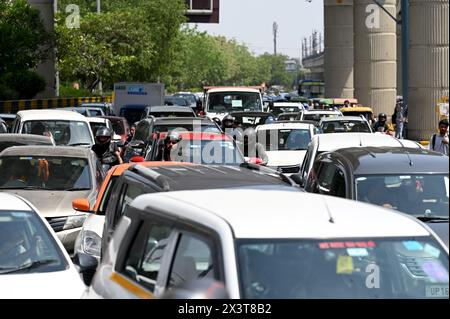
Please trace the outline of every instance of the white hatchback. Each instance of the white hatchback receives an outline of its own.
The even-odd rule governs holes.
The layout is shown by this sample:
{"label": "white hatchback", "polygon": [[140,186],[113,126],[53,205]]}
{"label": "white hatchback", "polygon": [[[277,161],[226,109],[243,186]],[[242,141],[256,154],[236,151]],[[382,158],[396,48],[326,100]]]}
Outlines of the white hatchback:
{"label": "white hatchback", "polygon": [[77,299],[81,297],[86,287],[83,283],[79,274],[61,243],[49,225],[29,202],[19,197],[5,193],[0,193],[0,200],[2,204],[0,208],[0,299],[11,298],[16,299]]}
{"label": "white hatchback", "polygon": [[312,138],[316,133],[317,130],[313,124],[303,123],[289,122],[287,123],[276,123],[257,126],[256,130],[259,142],[265,147],[268,158],[268,162],[267,166],[275,169],[287,174],[298,173],[309,144]]}
{"label": "white hatchback", "polygon": [[[165,297],[167,292],[183,288],[186,283],[213,279],[224,284],[230,297],[238,299],[353,298],[383,299],[416,298],[448,298],[449,277],[448,250],[441,241],[426,225],[411,217],[375,206],[328,196],[269,189],[220,189],[216,190],[169,192],[143,195],[136,198],[125,212],[105,252],[103,260],[85,297],[102,298],[144,298]],[[223,206],[224,197],[234,199]]]}

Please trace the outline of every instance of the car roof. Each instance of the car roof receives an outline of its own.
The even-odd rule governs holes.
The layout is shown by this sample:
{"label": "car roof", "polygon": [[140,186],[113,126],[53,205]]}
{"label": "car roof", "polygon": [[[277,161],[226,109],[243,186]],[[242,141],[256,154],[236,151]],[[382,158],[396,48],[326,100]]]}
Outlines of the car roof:
{"label": "car roof", "polygon": [[303,104],[296,102],[273,102],[273,107],[297,107],[301,109],[305,108],[304,107]]}
{"label": "car roof", "polygon": [[77,112],[72,111],[68,110],[27,110],[23,111],[19,111],[16,115],[20,115],[23,121],[32,120],[70,120],[87,122],[87,118]]}
{"label": "car roof", "polygon": [[100,123],[105,124],[110,120],[102,117],[89,117],[88,120],[89,123]]}
{"label": "car roof", "polygon": [[1,113],[0,116],[0,118],[12,119],[16,117],[16,115],[14,114],[5,113]]}
{"label": "car roof", "polygon": [[[168,214],[172,214],[184,219],[190,216],[197,221],[214,217],[224,220],[232,230],[236,238],[265,238],[276,239],[305,238],[312,239],[345,238],[392,237],[426,236],[431,234],[415,219],[391,210],[368,204],[327,196],[308,193],[277,190],[243,189],[225,189],[169,192],[138,196],[131,205],[136,209],[147,211],[148,206]],[[225,205],[223,199],[229,199]]]}
{"label": "car roof", "polygon": [[251,116],[258,117],[267,117],[271,116],[274,117],[274,114],[266,112],[258,111],[239,111],[235,112],[231,112],[230,115],[232,115],[234,117],[253,117]]}
{"label": "car roof", "polygon": [[0,134],[0,141],[11,141],[24,142],[28,142],[32,143],[33,142],[39,143],[41,144],[46,143],[49,145],[53,145],[53,142],[51,138],[46,136],[33,134],[14,134],[7,133],[3,134]]}
{"label": "car roof", "polygon": [[287,178],[282,176],[276,171],[265,168],[255,168],[252,166],[202,165],[198,164],[188,165],[184,165],[184,162],[172,165],[141,166],[137,165],[130,166],[129,171],[134,172],[141,176],[146,177],[155,183],[162,183],[161,187],[171,191],[204,189],[231,188],[256,187],[266,186],[270,188],[279,186],[292,187],[293,191],[300,191],[298,187],[293,187],[291,181]]}
{"label": "car roof", "polygon": [[83,158],[88,158],[92,155],[92,151],[88,148],[77,147],[67,146],[14,146],[6,149],[0,153],[1,156],[49,156],[74,157]]}
{"label": "car roof", "polygon": [[150,106],[145,108],[150,112],[177,112],[188,113],[192,113],[192,109],[190,107],[182,106]]}
{"label": "car roof", "polygon": [[2,204],[0,208],[0,211],[4,210],[25,211],[33,211],[33,209],[22,199],[14,195],[8,193],[4,193],[0,192],[0,201]]}
{"label": "car roof", "polygon": [[365,122],[366,120],[360,117],[354,116],[343,116],[341,117],[323,118],[322,117],[321,122],[328,122],[345,121],[343,122],[352,121],[356,121]]}
{"label": "car roof", "polygon": [[133,163],[133,162],[121,164],[116,166],[112,169],[112,176],[118,176],[122,175],[124,171],[125,171],[131,167],[136,165],[140,165],[146,167],[153,167],[178,166],[176,165],[189,166],[194,165],[196,164],[186,162],[164,161],[165,162],[157,161],[149,161],[145,162]]}
{"label": "car roof", "polygon": [[260,93],[260,91],[259,90],[255,88],[245,87],[212,87],[207,90],[207,93],[212,93],[231,92],[247,92]]}
{"label": "car roof", "polygon": [[440,153],[423,149],[396,147],[355,147],[336,150],[334,153],[339,155],[346,159],[347,163],[352,166],[353,175],[370,174],[397,174],[422,173],[426,174],[431,173],[449,173],[449,157]]}
{"label": "car roof", "polygon": [[319,134],[312,137],[312,143],[318,143],[318,151],[322,152],[325,151],[330,151],[342,148],[372,146],[378,147],[381,146],[392,147],[403,146],[419,148],[419,144],[412,141],[404,140],[400,141],[391,136],[385,134],[371,133],[348,133],[341,133]]}
{"label": "car roof", "polygon": [[191,124],[195,121],[197,121],[196,123],[200,122],[202,124],[215,124],[214,122],[207,118],[187,117],[162,117],[160,118],[155,118],[154,121],[155,125],[164,124],[168,125],[179,124]]}
{"label": "car roof", "polygon": [[303,110],[304,114],[320,114],[324,113],[327,114],[338,114],[342,113],[338,110],[331,110],[313,109],[306,109],[308,110]]}
{"label": "car roof", "polygon": [[285,121],[287,122],[273,122],[275,123],[261,125],[257,127],[257,130],[269,130],[288,129],[312,129],[310,128],[315,126],[312,124],[306,123],[302,123],[290,121]]}

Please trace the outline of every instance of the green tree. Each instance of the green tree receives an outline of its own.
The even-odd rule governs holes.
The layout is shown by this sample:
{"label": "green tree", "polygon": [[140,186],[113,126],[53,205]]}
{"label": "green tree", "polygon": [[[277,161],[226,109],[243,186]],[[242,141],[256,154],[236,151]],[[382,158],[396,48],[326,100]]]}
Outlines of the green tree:
{"label": "green tree", "polygon": [[44,79],[35,73],[34,69],[41,61],[45,60],[50,51],[53,39],[51,34],[46,31],[42,22],[39,11],[30,7],[26,0],[22,0],[12,1],[0,0],[0,99],[8,99],[31,98],[39,92],[46,88]]}

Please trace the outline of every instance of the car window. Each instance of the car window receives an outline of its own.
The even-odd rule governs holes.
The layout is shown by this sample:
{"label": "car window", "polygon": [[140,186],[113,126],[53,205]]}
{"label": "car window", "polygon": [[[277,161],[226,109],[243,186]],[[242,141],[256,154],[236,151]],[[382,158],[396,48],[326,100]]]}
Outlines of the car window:
{"label": "car window", "polygon": [[90,190],[92,185],[90,165],[85,158],[59,157],[33,156],[9,156],[0,158],[0,188],[5,189],[9,188],[14,189],[31,188],[53,190]]}
{"label": "car window", "polygon": [[211,244],[205,240],[184,233],[179,240],[177,247],[175,256],[169,277],[168,288],[173,288],[192,280],[203,278],[217,278],[217,267],[213,262],[213,254],[211,250]]}
{"label": "car window", "polygon": [[31,121],[26,121],[23,126],[21,134],[33,134],[51,136],[54,138],[56,145],[81,146],[84,145],[92,145],[93,141],[92,140],[91,130],[87,123],[79,121],[57,120],[35,120]]}
{"label": "car window", "polygon": [[135,134],[133,139],[135,140],[146,141],[146,137],[148,136],[150,128],[150,125],[148,121],[143,121],[139,123],[138,123]]}
{"label": "car window", "polygon": [[318,187],[319,193],[324,194],[330,194],[332,190],[332,184],[334,176],[336,172],[337,167],[331,164],[332,163],[328,163],[324,162],[320,167],[318,173]]}
{"label": "car window", "polygon": [[133,242],[129,248],[129,253],[126,259],[123,271],[125,275],[146,288],[152,292],[154,291],[160,269],[161,262],[164,256],[171,232],[171,227],[149,223],[144,223],[141,226]]}
{"label": "car window", "polygon": [[294,239],[288,240],[237,240],[237,254],[240,277],[241,297],[251,299],[256,298],[273,299],[277,298],[296,299],[328,299],[398,299],[449,298],[448,289],[449,282],[448,255],[432,236],[426,237],[358,238],[315,240]]}
{"label": "car window", "polygon": [[105,215],[106,212],[109,204],[111,203],[110,200],[111,196],[113,192],[111,191],[115,188],[114,187],[117,182],[118,178],[117,176],[111,176],[111,177],[106,187],[97,212],[98,215]]}
{"label": "car window", "polygon": [[116,208],[116,213],[114,217],[114,228],[116,226],[119,220],[123,215],[128,207],[129,207],[131,203],[135,198],[143,193],[143,189],[137,185],[133,183],[129,183],[131,184],[125,184],[125,185],[122,189],[122,191],[119,199],[119,203]]}
{"label": "car window", "polygon": [[66,269],[68,265],[59,247],[42,221],[37,217],[35,213],[23,211],[0,210],[0,275],[24,273],[35,273],[59,271]]}

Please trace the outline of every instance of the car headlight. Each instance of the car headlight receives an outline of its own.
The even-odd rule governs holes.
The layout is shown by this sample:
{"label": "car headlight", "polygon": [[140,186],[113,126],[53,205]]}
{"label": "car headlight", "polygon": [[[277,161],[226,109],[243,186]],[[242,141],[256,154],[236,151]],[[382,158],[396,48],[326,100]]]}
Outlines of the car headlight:
{"label": "car headlight", "polygon": [[101,250],[101,244],[102,240],[101,237],[94,232],[90,231],[85,231],[82,233],[81,240],[81,250],[87,254],[92,255],[95,257],[100,258]]}
{"label": "car headlight", "polygon": [[69,216],[63,228],[63,230],[78,228],[82,227],[83,224],[87,217],[87,215],[76,215],[74,216]]}

